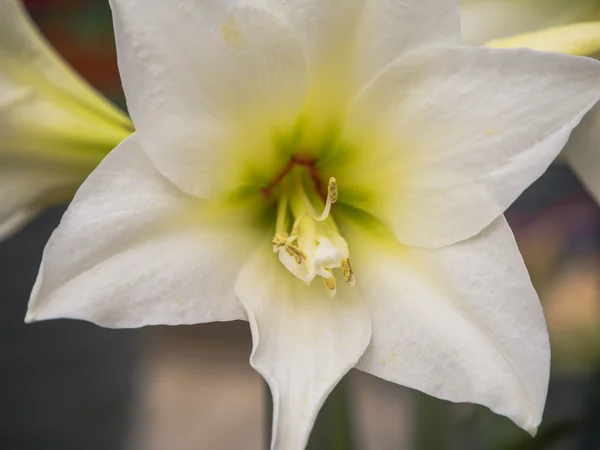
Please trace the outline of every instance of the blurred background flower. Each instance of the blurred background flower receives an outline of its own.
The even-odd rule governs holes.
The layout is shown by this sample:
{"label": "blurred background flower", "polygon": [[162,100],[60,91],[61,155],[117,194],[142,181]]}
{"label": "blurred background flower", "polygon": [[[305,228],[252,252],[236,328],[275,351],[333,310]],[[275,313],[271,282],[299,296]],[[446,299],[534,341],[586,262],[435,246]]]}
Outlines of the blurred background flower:
{"label": "blurred background flower", "polygon": [[46,208],[69,201],[87,176],[117,144],[132,132],[133,126],[126,115],[104,98],[69,67],[39,32],[19,0],[3,0],[0,4],[0,118],[0,239],[11,235]]}
{"label": "blurred background flower", "polygon": [[[600,2],[596,0],[461,0],[461,17],[463,42],[467,45],[484,45],[496,48],[511,48],[526,47],[545,52],[556,52],[595,58],[600,57]],[[559,160],[567,162],[600,206],[600,150],[600,105],[598,105],[588,113],[581,123],[574,131],[568,143],[559,156]]]}
{"label": "blurred background flower", "polygon": [[[28,297],[45,243],[64,210],[56,208],[0,246],[0,448],[10,450],[187,450],[264,449],[267,412],[263,382],[248,364],[251,341],[247,324],[241,322],[184,327],[157,327],[135,331],[113,331],[74,321],[57,321],[24,326],[23,322]],[[348,376],[344,386],[355,450],[454,449],[535,449],[594,450],[600,448],[600,240],[600,210],[567,166],[556,165],[520,198],[508,215],[533,280],[544,304],[553,347],[553,370],[544,423],[534,440],[513,425],[479,407],[445,403],[355,371]],[[124,107],[116,62],[109,6],[106,0],[30,0],[25,3],[42,30],[59,52],[89,81],[112,100]],[[338,403],[328,402],[309,448],[333,450],[351,448],[328,438],[327,430],[336,426]]]}

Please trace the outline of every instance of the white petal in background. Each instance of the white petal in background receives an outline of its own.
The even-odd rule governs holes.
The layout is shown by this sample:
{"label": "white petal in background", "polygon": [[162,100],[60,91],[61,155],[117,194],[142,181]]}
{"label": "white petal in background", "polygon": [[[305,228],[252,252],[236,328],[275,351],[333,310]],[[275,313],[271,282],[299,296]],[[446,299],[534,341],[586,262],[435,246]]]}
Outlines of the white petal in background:
{"label": "white petal in background", "polygon": [[362,241],[363,248],[358,245],[361,233],[348,243],[359,252],[354,264],[357,275],[357,286],[369,304],[372,318],[372,342],[357,367],[387,380],[420,390],[430,395],[456,402],[471,402],[485,405],[497,413],[506,415],[525,430],[534,433],[541,420],[549,378],[550,350],[543,312],[537,295],[534,290],[510,229],[502,216],[477,236],[461,243],[435,250],[402,248],[384,249],[374,241]]}
{"label": "white petal in background", "polygon": [[233,281],[255,242],[251,227],[234,226],[231,222],[212,221],[203,214],[205,203],[182,193],[156,170],[138,143],[137,135],[133,135],[112,152],[82,186],[46,247],[40,271],[30,302],[27,320],[31,321],[62,317],[85,319],[107,327],[135,327],[152,324],[184,324],[243,319],[245,314],[233,292]]}
{"label": "white petal in background", "polygon": [[214,0],[201,1],[185,0],[173,4],[159,0],[112,0],[112,4],[120,72],[130,112],[145,149],[160,170],[185,191],[203,197],[231,188],[239,171],[243,171],[245,163],[256,163],[256,153],[262,154],[256,170],[268,171],[276,157],[272,148],[273,135],[280,125],[286,131],[292,127],[305,96],[308,85],[307,65],[299,43],[291,30],[270,12],[250,5]]}
{"label": "white petal in background", "polygon": [[575,130],[572,136],[562,154],[573,170],[578,176],[583,184],[600,205],[600,107],[596,105],[586,116],[581,123]]}
{"label": "white petal in background", "polygon": [[85,178],[110,150],[131,133],[131,125],[127,117],[92,88],[69,67],[46,41],[34,24],[19,0],[0,0],[0,128],[0,238],[8,237],[48,206],[68,201]]}
{"label": "white petal in background", "polygon": [[[19,0],[0,0],[0,62],[2,69],[0,81],[0,152],[51,152],[50,148],[39,148],[40,144],[64,146],[66,140],[78,141],[83,148],[91,142],[113,145],[128,135],[127,129],[130,125],[128,118],[100,95],[69,67],[46,41],[27,14]],[[76,153],[73,157],[81,156]]]}
{"label": "white petal in background", "polygon": [[563,25],[574,22],[593,20],[600,16],[596,0],[461,0],[461,18],[463,42],[467,45],[482,45],[491,40],[551,27]]}
{"label": "white petal in background", "polygon": [[[496,50],[479,46],[418,52],[392,66],[362,92],[356,103],[347,132],[362,153],[356,164],[336,173],[339,186],[366,186],[370,179],[371,189],[387,193],[379,196],[383,202],[362,205],[393,229],[399,240],[408,245],[431,247],[447,245],[473,236],[493,221],[534,181],[542,174],[564,146],[572,130],[596,102],[600,93],[600,64],[594,60],[563,55],[538,53],[526,49]],[[368,146],[382,136],[390,136],[389,141],[379,145]]]}
{"label": "white petal in background", "polygon": [[9,236],[42,211],[48,205],[48,201],[66,199],[74,192],[84,179],[83,175],[79,176],[75,173],[66,172],[47,164],[45,168],[38,164],[9,161],[0,158],[0,240]]}
{"label": "white petal in background", "polygon": [[329,297],[323,285],[314,282],[309,288],[290,275],[282,266],[269,248],[259,252],[245,265],[236,282],[236,292],[248,314],[253,338],[252,366],[264,377],[271,389],[274,405],[272,450],[304,450],[317,413],[327,396],[343,376],[355,365],[369,343],[371,332],[370,319],[364,304],[353,289],[346,286],[339,286],[337,294],[334,298]]}
{"label": "white petal in background", "polygon": [[550,52],[555,52],[580,56],[585,56],[596,55],[600,50],[600,21],[574,23],[556,27],[548,28],[538,31],[530,32],[498,39],[486,42],[486,46],[493,48],[514,48],[525,47],[539,51]]}

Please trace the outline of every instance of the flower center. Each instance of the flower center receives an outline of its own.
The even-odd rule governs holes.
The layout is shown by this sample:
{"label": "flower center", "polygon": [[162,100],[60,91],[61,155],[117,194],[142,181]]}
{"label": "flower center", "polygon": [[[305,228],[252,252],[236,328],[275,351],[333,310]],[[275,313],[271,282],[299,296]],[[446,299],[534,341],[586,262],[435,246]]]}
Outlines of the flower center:
{"label": "flower center", "polygon": [[325,203],[319,193],[319,182],[313,162],[293,158],[290,163],[270,185],[265,188],[264,192],[269,193],[278,186],[280,187],[278,202],[275,235],[273,239],[273,251],[278,254],[279,261],[295,276],[308,285],[317,277],[321,278],[330,296],[334,296],[336,292],[336,278],[333,270],[340,269],[344,281],[353,287],[355,281],[354,274],[350,263],[348,245],[341,235],[330,213],[333,204],[338,200],[337,181],[332,176],[329,180]]}

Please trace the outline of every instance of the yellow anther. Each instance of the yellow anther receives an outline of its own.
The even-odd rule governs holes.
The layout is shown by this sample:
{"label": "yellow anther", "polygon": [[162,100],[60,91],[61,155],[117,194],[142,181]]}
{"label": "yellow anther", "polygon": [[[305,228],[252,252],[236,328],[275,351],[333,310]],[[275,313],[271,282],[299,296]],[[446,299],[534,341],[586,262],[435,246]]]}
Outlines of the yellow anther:
{"label": "yellow anther", "polygon": [[300,250],[297,246],[289,244],[291,245],[285,245],[285,250],[289,255],[293,257],[295,261],[298,265],[302,263],[306,258],[306,254]]}
{"label": "yellow anther", "polygon": [[338,196],[337,183],[336,178],[332,177],[329,179],[328,188],[328,198],[331,202],[332,204],[337,202]]}
{"label": "yellow anther", "polygon": [[351,285],[352,286],[354,286],[355,282],[354,272],[353,271],[349,258],[343,258],[341,262],[341,268],[342,272],[345,282]]}
{"label": "yellow anther", "polygon": [[280,248],[284,246],[288,243],[288,238],[280,233],[276,233],[272,241],[273,245],[273,251],[275,252]]}
{"label": "yellow anther", "polygon": [[331,269],[324,269],[330,274],[330,278],[323,278],[324,283],[327,289],[330,296],[334,296],[336,292],[336,280]]}

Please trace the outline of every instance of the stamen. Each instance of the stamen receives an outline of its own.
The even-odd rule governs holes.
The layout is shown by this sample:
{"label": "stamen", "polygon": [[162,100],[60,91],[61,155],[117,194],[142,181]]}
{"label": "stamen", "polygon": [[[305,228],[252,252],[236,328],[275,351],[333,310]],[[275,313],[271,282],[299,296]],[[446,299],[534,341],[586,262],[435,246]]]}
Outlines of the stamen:
{"label": "stamen", "polygon": [[288,243],[288,238],[282,234],[280,233],[276,233],[276,234],[272,241],[273,245],[273,251],[275,254],[278,250],[278,249],[284,246]]}
{"label": "stamen", "polygon": [[[293,160],[290,168],[278,179],[276,184],[281,184],[280,195],[277,208],[275,234],[272,240],[273,250],[287,269],[295,276],[308,285],[318,276],[322,279],[329,297],[336,295],[337,283],[333,271],[340,269],[346,284],[354,285],[354,274],[348,258],[348,247],[333,220],[330,216],[332,205],[338,201],[338,188],[336,178],[330,177],[327,189],[327,197],[325,203],[320,195],[317,183],[312,185],[300,168],[293,169],[294,164],[301,165]],[[316,212],[322,207],[322,213]]]}
{"label": "stamen", "polygon": [[324,269],[329,273],[329,277],[324,277],[322,278],[326,287],[328,291],[328,295],[332,297],[335,296],[336,292],[336,280],[331,269]]}
{"label": "stamen", "polygon": [[351,260],[347,257],[342,259],[341,264],[341,268],[344,279],[344,281],[350,285],[350,286],[354,286],[355,284],[355,279],[353,270],[350,261]]}
{"label": "stamen", "polygon": [[329,216],[331,209],[332,204],[333,204],[338,200],[337,182],[335,178],[331,177],[328,184],[328,190],[327,188],[328,193],[325,206],[322,214],[318,217],[312,217],[318,221],[323,221]]}
{"label": "stamen", "polygon": [[285,250],[289,255],[293,257],[295,261],[298,265],[302,263],[306,258],[306,254],[296,246],[294,245],[285,245]]}

